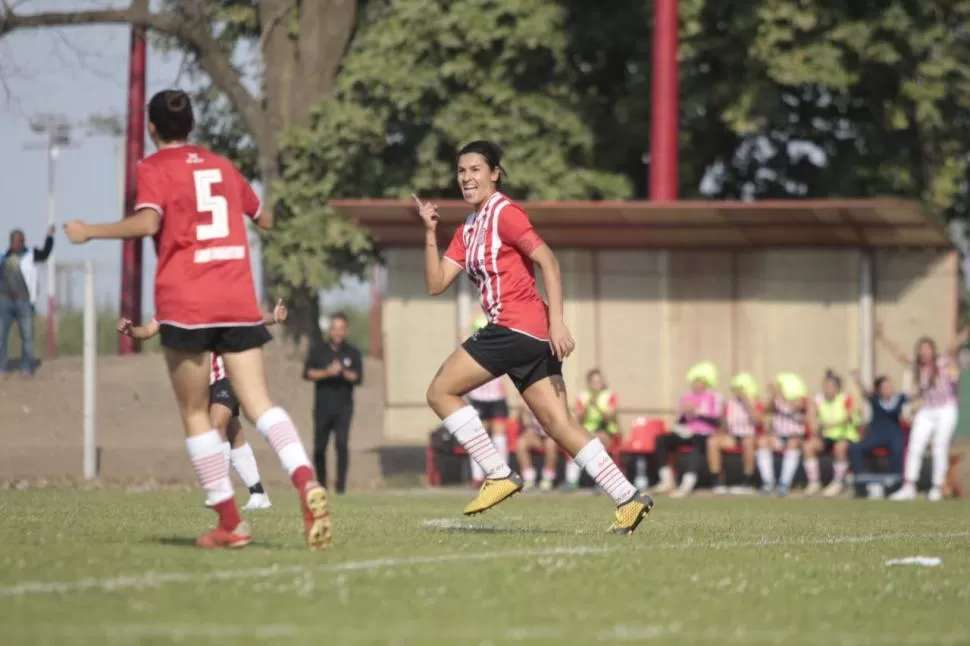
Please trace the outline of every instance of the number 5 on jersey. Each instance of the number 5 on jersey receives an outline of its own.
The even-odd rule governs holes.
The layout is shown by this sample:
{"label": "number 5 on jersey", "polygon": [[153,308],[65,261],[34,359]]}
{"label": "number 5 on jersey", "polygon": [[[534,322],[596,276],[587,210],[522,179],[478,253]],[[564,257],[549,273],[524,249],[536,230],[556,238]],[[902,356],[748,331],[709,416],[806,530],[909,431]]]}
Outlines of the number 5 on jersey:
{"label": "number 5 on jersey", "polygon": [[204,241],[224,238],[229,235],[229,222],[228,203],[225,197],[212,194],[212,185],[222,183],[223,179],[221,171],[217,169],[194,170],[193,174],[198,213],[211,213],[211,224],[200,224],[196,226],[197,240]]}

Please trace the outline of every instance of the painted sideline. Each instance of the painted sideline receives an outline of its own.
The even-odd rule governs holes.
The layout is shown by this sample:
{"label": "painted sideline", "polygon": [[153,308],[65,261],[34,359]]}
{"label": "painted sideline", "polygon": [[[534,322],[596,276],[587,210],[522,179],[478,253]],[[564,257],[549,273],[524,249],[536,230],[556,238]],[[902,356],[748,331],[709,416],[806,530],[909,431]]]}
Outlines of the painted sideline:
{"label": "painted sideline", "polygon": [[[325,573],[356,571],[369,571],[453,562],[469,562],[562,555],[579,556],[601,555],[616,551],[619,547],[561,547],[544,549],[491,551],[475,553],[457,553],[344,562],[317,566],[299,565],[204,572],[148,572],[104,578],[85,578],[68,581],[28,581],[0,589],[0,598],[55,594],[71,594],[89,591],[111,592],[130,589],[150,589],[178,583],[204,583],[246,579],[263,579],[282,575],[312,572]],[[654,544],[644,544],[643,549],[652,551],[663,550],[690,550],[694,549],[723,550],[778,546],[799,546],[867,543],[901,540],[940,540],[970,537],[970,530],[961,532],[910,533],[852,536],[833,536],[819,539],[793,540],[766,538],[751,541],[685,542]]]}

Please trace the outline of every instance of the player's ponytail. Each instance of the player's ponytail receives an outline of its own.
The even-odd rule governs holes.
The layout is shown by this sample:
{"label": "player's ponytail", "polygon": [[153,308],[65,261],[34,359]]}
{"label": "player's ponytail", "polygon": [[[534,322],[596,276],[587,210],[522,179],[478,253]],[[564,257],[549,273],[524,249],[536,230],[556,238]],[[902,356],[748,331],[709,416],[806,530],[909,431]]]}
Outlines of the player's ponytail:
{"label": "player's ponytail", "polygon": [[148,111],[148,118],[161,142],[174,142],[187,140],[194,126],[194,116],[190,97],[184,91],[171,89],[156,93],[149,102]]}

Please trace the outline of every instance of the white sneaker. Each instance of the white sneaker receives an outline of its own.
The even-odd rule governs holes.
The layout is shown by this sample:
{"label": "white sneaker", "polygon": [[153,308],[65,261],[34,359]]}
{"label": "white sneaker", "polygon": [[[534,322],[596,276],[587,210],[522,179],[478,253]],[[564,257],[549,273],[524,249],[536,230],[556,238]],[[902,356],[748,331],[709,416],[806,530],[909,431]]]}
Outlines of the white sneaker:
{"label": "white sneaker", "polygon": [[881,500],[885,498],[885,490],[883,485],[876,483],[867,485],[867,495],[868,499],[873,500]]}
{"label": "white sneaker", "polygon": [[943,498],[941,488],[937,487],[932,487],[928,494],[928,500],[931,502],[940,502]]}
{"label": "white sneaker", "polygon": [[722,495],[728,493],[728,488],[722,484],[717,484],[712,489],[712,493],[716,495]]}
{"label": "white sneaker", "polygon": [[668,493],[675,489],[676,484],[672,469],[669,467],[662,467],[659,473],[660,481],[655,489],[655,493]]}
{"label": "white sneaker", "polygon": [[552,491],[553,487],[553,481],[546,479],[542,479],[539,485],[539,490],[545,492]]}
{"label": "white sneaker", "polygon": [[894,501],[905,501],[914,500],[916,497],[915,487],[910,484],[904,484],[898,491],[889,497],[889,500]]}
{"label": "white sneaker", "polygon": [[844,484],[840,481],[832,481],[823,491],[823,496],[829,498],[838,496],[842,493],[844,489]]}
{"label": "white sneaker", "polygon": [[252,493],[244,509],[248,510],[259,509],[267,509],[272,507],[272,504],[267,494],[263,493]]}
{"label": "white sneaker", "polygon": [[729,488],[730,493],[736,495],[751,495],[754,493],[754,489],[750,486],[746,485],[737,485]]}
{"label": "white sneaker", "polygon": [[536,485],[535,480],[524,480],[523,485],[523,491],[528,491],[534,489]]}
{"label": "white sneaker", "polygon": [[810,482],[804,490],[804,495],[809,496],[813,496],[817,494],[821,490],[821,486],[819,482]]}
{"label": "white sneaker", "polygon": [[682,498],[688,496],[693,490],[696,484],[697,476],[695,473],[685,473],[682,479],[679,487],[671,493],[671,497],[676,498]]}

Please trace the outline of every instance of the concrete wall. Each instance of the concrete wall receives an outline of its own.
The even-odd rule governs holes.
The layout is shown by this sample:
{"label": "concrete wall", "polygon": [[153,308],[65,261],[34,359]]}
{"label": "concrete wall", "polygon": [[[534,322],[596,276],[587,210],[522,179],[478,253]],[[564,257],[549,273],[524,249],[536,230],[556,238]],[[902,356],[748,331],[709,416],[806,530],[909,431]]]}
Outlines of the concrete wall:
{"label": "concrete wall", "polygon": [[[861,251],[757,250],[734,252],[557,250],[563,273],[566,321],[577,342],[577,350],[564,367],[567,386],[576,393],[588,368],[600,366],[618,397],[624,426],[636,415],[669,415],[685,385],[684,376],[690,364],[707,358],[720,366],[723,384],[739,370],[751,371],[762,383],[780,370],[798,371],[814,389],[828,367],[844,374],[858,366],[860,349],[859,308]],[[467,331],[459,330],[455,287],[433,300],[423,292],[422,250],[389,251],[389,283],[384,302],[383,325],[388,404],[384,437],[390,441],[422,441],[437,421],[424,402],[424,390],[441,362]],[[875,319],[883,324],[886,335],[907,346],[924,333],[946,344],[953,335],[956,316],[956,261],[950,254],[910,251],[873,251]],[[875,354],[875,374],[888,373],[898,378],[902,369],[879,347]]]}

